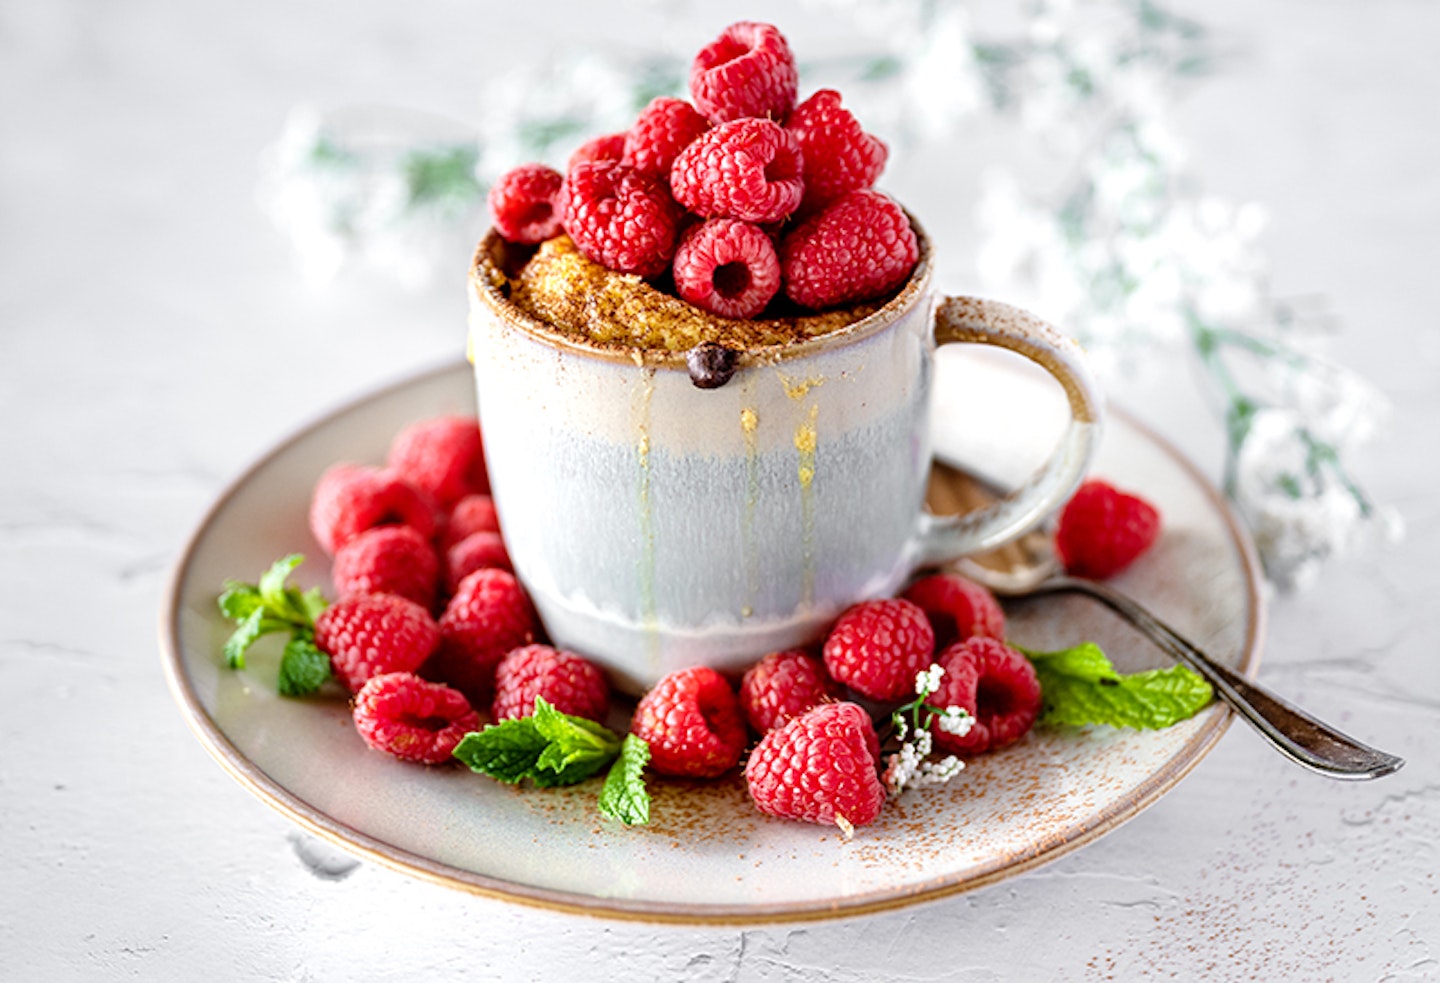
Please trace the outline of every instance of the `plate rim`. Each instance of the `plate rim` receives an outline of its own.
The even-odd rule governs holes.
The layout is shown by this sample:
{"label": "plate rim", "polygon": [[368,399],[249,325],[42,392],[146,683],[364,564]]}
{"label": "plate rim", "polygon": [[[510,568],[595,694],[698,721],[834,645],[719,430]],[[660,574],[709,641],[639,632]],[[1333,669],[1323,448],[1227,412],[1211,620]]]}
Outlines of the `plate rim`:
{"label": "plate rim", "polygon": [[[273,779],[235,745],[205,709],[186,669],[180,643],[181,593],[198,548],[220,514],[259,471],[296,443],[367,403],[470,367],[463,357],[418,370],[366,390],[312,417],[266,448],[222,488],[193,527],[168,574],[159,614],[159,644],[167,685],[192,733],[216,762],[245,789],[302,828],[348,852],[392,870],[466,893],[547,910],[621,921],[686,925],[731,926],[825,921],[893,910],[973,891],[1059,859],[1109,833],[1158,801],[1205,759],[1236,716],[1225,704],[1214,704],[1201,727],[1166,764],[1146,778],[1134,794],[1097,814],[1075,836],[1020,857],[997,858],[977,873],[928,885],[885,889],[827,902],[800,901],[768,905],[677,905],[672,902],[621,899],[532,886],[450,866],[384,841],[331,817]],[[1173,460],[1202,491],[1221,518],[1240,559],[1250,616],[1238,662],[1238,672],[1252,679],[1261,661],[1266,613],[1260,586],[1263,576],[1256,548],[1230,503],[1186,455],[1136,416],[1111,404],[1106,414],[1123,420]]]}

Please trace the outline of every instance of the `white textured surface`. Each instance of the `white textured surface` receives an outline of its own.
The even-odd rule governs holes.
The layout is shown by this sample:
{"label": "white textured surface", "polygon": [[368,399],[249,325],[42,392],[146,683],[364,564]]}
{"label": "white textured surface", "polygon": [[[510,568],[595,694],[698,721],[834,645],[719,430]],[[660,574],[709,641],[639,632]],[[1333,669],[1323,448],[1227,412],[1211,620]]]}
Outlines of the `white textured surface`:
{"label": "white textured surface", "polygon": [[[993,980],[1143,978],[1406,980],[1440,979],[1440,679],[1439,638],[1440,472],[1432,449],[1440,420],[1440,288],[1434,275],[1440,219],[1440,134],[1432,123],[1440,87],[1440,8],[1408,1],[1186,5],[1219,30],[1234,56],[1182,111],[1196,167],[1216,193],[1266,202],[1275,218],[1268,241],[1280,293],[1322,290],[1346,325],[1337,352],[1383,385],[1398,405],[1391,440],[1360,461],[1377,497],[1400,506],[1411,530],[1406,545],[1330,570],[1313,593],[1273,603],[1262,681],[1411,762],[1398,776],[1370,785],[1340,785],[1296,771],[1238,724],[1181,787],[1119,831],[1056,864],[989,889],[916,909],[844,922],[747,930],[662,928],[584,920],[471,898],[334,855],[248,795],[215,765],[186,730],[161,681],[153,626],[166,567],[220,485],[296,423],[377,382],[452,354],[464,340],[464,288],[421,299],[360,282],[325,297],[308,293],[251,200],[256,156],[294,103],[399,102],[468,117],[485,74],[559,46],[637,29],[647,7],[626,8],[621,26],[536,4],[504,16],[455,3],[86,4],[57,0],[0,7],[0,454],[0,879],[0,975],[18,980],[397,979]],[[1219,437],[1180,370],[1114,395],[1213,468]],[[889,183],[935,230],[969,199],[935,183],[935,166],[896,165]]]}

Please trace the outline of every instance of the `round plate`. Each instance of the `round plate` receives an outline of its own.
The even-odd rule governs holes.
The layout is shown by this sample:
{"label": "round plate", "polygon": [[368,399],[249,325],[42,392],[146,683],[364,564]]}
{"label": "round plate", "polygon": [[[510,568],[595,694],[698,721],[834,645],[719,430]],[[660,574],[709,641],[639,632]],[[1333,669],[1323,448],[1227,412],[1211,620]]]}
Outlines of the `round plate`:
{"label": "round plate", "polygon": [[[426,415],[475,411],[471,372],[462,361],[403,381],[336,411],[283,442],[239,478],[210,509],[175,568],[160,627],[169,684],[195,734],[226,770],[260,798],[311,831],[360,856],[451,887],[533,905],[616,918],[730,924],[825,918],[891,908],[980,886],[1048,861],[1107,832],[1153,802],[1196,765],[1224,732],[1231,715],[1218,704],[1163,732],[1039,728],[1010,749],[973,759],[949,786],[909,790],[848,841],[835,829],[765,818],[750,805],[740,776],[707,783],[651,779],[652,821],[648,827],[624,828],[595,812],[596,781],[557,791],[511,787],[455,767],[410,766],[364,747],[342,699],[286,699],[274,691],[280,644],[273,637],[255,646],[243,671],[227,670],[220,652],[230,629],[215,603],[225,579],[254,580],[276,558],[297,550],[311,557],[294,576],[298,584],[328,589],[328,564],[306,526],[310,491],[322,470],[335,461],[380,462],[395,431]],[[1248,540],[1212,487],[1170,447],[1125,414],[1111,411],[1095,473],[1142,494],[1160,508],[1166,525],[1158,545],[1115,582],[1220,660],[1253,674],[1262,630],[1257,565]],[[935,446],[943,456],[982,462],[991,476],[1014,481],[1042,452],[1063,418],[1059,395],[1011,363],[967,355],[940,359]],[[1042,650],[1097,640],[1124,671],[1165,664],[1147,643],[1093,604],[1079,598],[1028,602],[1010,608],[1012,640]]]}

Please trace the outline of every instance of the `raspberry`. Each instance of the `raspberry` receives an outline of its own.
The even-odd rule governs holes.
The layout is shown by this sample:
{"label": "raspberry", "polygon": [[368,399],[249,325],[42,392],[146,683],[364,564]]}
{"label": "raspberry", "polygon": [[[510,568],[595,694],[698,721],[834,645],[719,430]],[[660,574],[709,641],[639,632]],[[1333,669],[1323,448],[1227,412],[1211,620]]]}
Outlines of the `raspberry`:
{"label": "raspberry", "polygon": [[447,507],[468,494],[488,492],[488,481],[481,434],[477,420],[474,416],[446,415],[421,420],[406,426],[392,439],[387,460],[389,467],[416,488],[429,495],[442,507]]}
{"label": "raspberry", "polygon": [[336,551],[332,568],[332,582],[339,597],[371,593],[393,594],[407,598],[428,609],[433,602],[439,574],[439,560],[429,540],[410,526],[381,526],[364,531]]}
{"label": "raspberry", "polygon": [[683,236],[675,255],[673,272],[676,289],[682,299],[711,313],[730,318],[747,319],[757,316],[779,290],[781,279],[779,263],[770,237],[756,225],[732,219],[718,218],[693,227]]}
{"label": "raspberry", "polygon": [[1160,532],[1160,515],[1152,505],[1139,497],[1123,492],[1103,481],[1092,479],[1083,483],[1060,512],[1056,535],[1057,554],[1066,571],[1077,576],[1104,579],[1119,573],[1153,545]]}
{"label": "raspberry", "polygon": [[840,94],[833,89],[821,89],[795,108],[786,123],[786,129],[795,135],[802,150],[805,186],[802,210],[813,211],[851,191],[870,188],[883,170],[889,151],[882,141],[864,131],[851,113],[842,107]]}
{"label": "raspberry", "polygon": [[749,794],[759,810],[770,815],[821,824],[835,824],[845,828],[869,824],[878,817],[887,795],[877,774],[878,742],[870,717],[855,703],[825,703],[769,732],[750,755],[745,771]]}
{"label": "raspberry", "polygon": [[655,99],[643,110],[625,138],[622,162],[643,172],[667,181],[674,160],[687,145],[710,128],[709,122],[688,103],[682,100],[663,96]]}
{"label": "raspberry", "polygon": [[580,164],[598,161],[618,161],[622,159],[628,134],[623,132],[594,137],[577,148],[568,159],[566,168],[567,172]]}
{"label": "raspberry", "polygon": [[538,243],[558,235],[562,230],[559,212],[555,207],[555,199],[563,180],[561,173],[543,164],[531,163],[511,169],[492,185],[488,195],[488,203],[493,225],[503,238],[512,242],[527,244]]}
{"label": "raspberry", "polygon": [[936,574],[917,581],[904,592],[903,597],[920,606],[929,619],[935,634],[937,650],[976,635],[1003,641],[1005,636],[1005,615],[995,596],[984,586],[956,574]]}
{"label": "raspberry", "polygon": [[440,632],[427,611],[415,602],[395,595],[373,594],[343,598],[323,611],[315,623],[315,644],[329,656],[337,677],[352,692],[357,692],[372,676],[393,672],[413,672],[435,652],[440,642]]}
{"label": "raspberry", "polygon": [[580,163],[568,173],[559,196],[565,228],[583,255],[610,270],[653,278],[666,270],[673,255],[683,212],[676,204],[663,180],[617,162]]}
{"label": "raspberry", "polygon": [[466,577],[480,569],[493,568],[513,572],[513,567],[502,537],[498,532],[475,532],[450,548],[445,557],[447,591],[453,595],[458,589],[459,585]]}
{"label": "raspberry", "polygon": [[918,260],[918,241],[902,208],[883,194],[870,190],[857,190],[844,195],[818,213],[799,223],[782,241],[779,253],[788,296],[802,306],[819,309],[839,304],[874,299],[898,287],[906,280]]}
{"label": "raspberry", "polygon": [[761,735],[823,702],[832,701],[840,695],[840,687],[829,677],[821,661],[803,650],[795,649],[768,654],[744,674],[739,691],[740,703],[752,728]]}
{"label": "raspberry", "polygon": [[865,602],[852,606],[836,622],[823,646],[823,660],[828,671],[835,680],[874,700],[896,701],[913,693],[916,674],[930,665],[934,649],[934,634],[924,610],[904,598]]}
{"label": "raspberry", "polygon": [[798,88],[798,73],[793,54],[784,36],[772,25],[755,22],[737,22],[726,28],[716,40],[702,49],[692,63],[689,85],[695,106],[712,121],[718,123],[745,117],[766,117],[783,121],[794,106]]}
{"label": "raspberry", "polygon": [[513,575],[503,570],[488,568],[476,571],[462,580],[439,619],[440,643],[438,651],[423,666],[420,674],[428,679],[446,683],[461,690],[475,706],[489,706],[493,691],[495,668],[507,652],[535,640],[535,620],[529,600]]}
{"label": "raspberry", "polygon": [[596,665],[573,653],[538,644],[525,646],[509,652],[497,666],[492,715],[496,722],[533,715],[536,696],[541,697],[561,712],[600,722],[608,715],[609,687],[605,675]]}
{"label": "raspberry", "polygon": [[309,515],[309,523],[314,536],[326,553],[330,555],[366,529],[392,524],[409,525],[427,539],[434,531],[436,519],[432,505],[412,486],[392,471],[367,466],[341,463],[333,466],[323,473],[313,492]]}
{"label": "raspberry", "polygon": [[650,765],[655,772],[666,775],[707,778],[718,776],[737,764],[747,740],[745,723],[737,698],[724,678],[713,668],[698,666],[677,671],[661,679],[638,703],[631,724],[631,732],[648,742],[651,756]]}
{"label": "raspberry", "polygon": [[928,705],[943,708],[959,705],[976,719],[970,731],[962,737],[936,727],[931,730],[936,747],[951,754],[977,754],[1003,747],[1017,741],[1029,731],[1041,710],[1041,689],[1033,667],[1023,654],[994,639],[977,636],[951,645],[936,660],[945,670],[938,689],[927,698]]}
{"label": "raspberry", "polygon": [[446,551],[457,543],[475,532],[500,532],[500,526],[493,499],[486,494],[471,494],[463,497],[454,504],[445,518],[439,538],[439,544],[442,551]]}
{"label": "raspberry", "polygon": [[757,223],[777,222],[795,211],[803,197],[802,160],[798,139],[775,122],[765,119],[743,118],[716,126],[689,144],[675,160],[668,178],[676,199],[689,210],[703,217],[729,217]]}
{"label": "raspberry", "polygon": [[408,672],[392,672],[373,677],[363,685],[355,700],[352,717],[360,734],[368,746],[407,761],[434,764],[450,761],[455,747],[466,734],[480,729],[480,717],[461,693],[444,685],[430,683]]}

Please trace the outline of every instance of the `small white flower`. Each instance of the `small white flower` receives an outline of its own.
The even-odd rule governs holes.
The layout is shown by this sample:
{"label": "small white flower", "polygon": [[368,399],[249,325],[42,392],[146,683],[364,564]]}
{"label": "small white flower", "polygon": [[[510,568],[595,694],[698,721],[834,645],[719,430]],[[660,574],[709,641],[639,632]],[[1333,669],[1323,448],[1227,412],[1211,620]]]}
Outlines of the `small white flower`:
{"label": "small white flower", "polygon": [[929,755],[933,748],[933,741],[931,732],[927,729],[920,729],[915,733],[913,742],[916,754],[918,758],[923,759]]}
{"label": "small white flower", "polygon": [[918,696],[923,697],[927,696],[938,689],[945,670],[939,663],[933,663],[928,668],[917,673],[915,681],[915,691]]}
{"label": "small white flower", "polygon": [[291,241],[302,272],[311,285],[324,286],[349,264],[383,271],[409,287],[425,287],[469,239],[463,224],[484,200],[474,181],[456,182],[451,194],[435,199],[417,198],[409,169],[418,156],[455,151],[476,155],[475,134],[467,127],[421,113],[353,108],[324,113],[302,106],[292,112],[278,141],[263,153],[257,197],[262,208]]}
{"label": "small white flower", "polygon": [[921,759],[912,743],[907,742],[902,744],[896,752],[888,756],[886,769],[883,778],[889,797],[893,798],[899,795],[912,781],[918,770]]}
{"label": "small white flower", "polygon": [[936,762],[922,762],[911,782],[912,787],[943,784],[947,783],[964,769],[964,762],[954,756],[948,756]]}
{"label": "small white flower", "polygon": [[1274,407],[1256,413],[1238,457],[1235,494],[1237,503],[1248,521],[1268,575],[1283,587],[1304,587],[1312,583],[1325,562],[1333,556],[1346,555],[1367,541],[1377,531],[1388,540],[1398,538],[1402,528],[1398,515],[1389,509],[1373,509],[1368,516],[1354,493],[1332,468],[1315,466],[1302,435],[1306,420],[1294,410]]}
{"label": "small white flower", "polygon": [[946,708],[943,713],[939,714],[935,717],[935,725],[945,732],[957,736],[962,737],[970,732],[976,721],[964,708],[952,705]]}
{"label": "small white flower", "polygon": [[964,763],[954,756],[949,756],[934,762],[928,760],[933,744],[930,731],[926,728],[916,731],[913,740],[902,743],[897,751],[887,757],[883,780],[890,798],[898,797],[907,787],[916,787],[946,783],[963,769]]}

